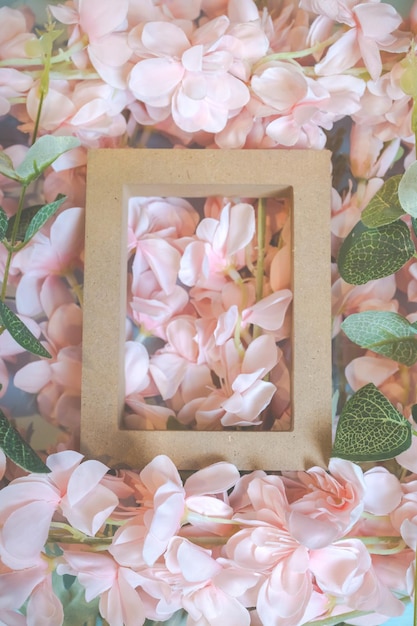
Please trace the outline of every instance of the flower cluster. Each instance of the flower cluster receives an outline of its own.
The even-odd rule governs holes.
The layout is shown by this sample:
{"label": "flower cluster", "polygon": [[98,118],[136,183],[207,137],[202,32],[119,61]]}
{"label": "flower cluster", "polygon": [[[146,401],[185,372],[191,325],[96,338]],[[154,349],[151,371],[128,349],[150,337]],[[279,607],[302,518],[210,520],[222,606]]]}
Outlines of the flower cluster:
{"label": "flower cluster", "polygon": [[[354,613],[358,617],[373,613],[378,624],[390,617],[401,615],[413,589],[413,569],[417,535],[416,480],[404,484],[382,467],[364,473],[353,463],[333,458],[328,471],[315,467],[306,472],[271,475],[259,470],[241,477],[235,466],[221,461],[195,473],[183,483],[172,461],[160,454],[139,473],[123,470],[111,477],[105,465],[96,461],[83,461],[77,452],[65,451],[51,455],[47,461],[50,472],[15,479],[0,492],[0,620],[7,624],[17,624],[18,609],[26,602],[27,624],[41,614],[45,626],[61,626],[63,613],[61,603],[51,587],[54,573],[76,576],[89,602],[98,597],[100,612],[111,626],[140,626],[147,618],[164,621],[183,608],[188,614],[187,625],[226,623],[232,626],[264,624],[291,626],[306,624],[315,619]],[[30,515],[33,533],[21,535]]]}
{"label": "flower cluster", "polygon": [[[135,197],[129,200],[128,247],[132,253],[128,303],[132,320],[139,328],[143,341],[128,341],[126,345],[126,403],[133,412],[125,420],[130,427],[166,428],[167,418],[174,416],[181,424],[209,430],[220,427],[253,426],[268,422],[268,416],[260,414],[272,403],[275,420],[281,418],[289,403],[289,373],[284,354],[285,346],[277,347],[275,342],[288,337],[289,326],[286,314],[293,295],[288,287],[272,291],[284,277],[276,261],[290,256],[288,207],[286,202],[271,199],[258,201],[257,211],[251,203],[212,197],[205,201],[203,218],[200,222],[198,212],[187,200],[178,198]],[[266,237],[277,244],[261,251],[262,259],[257,261],[255,224],[257,220],[256,214],[268,216],[269,230],[279,228],[279,232],[272,232]],[[144,346],[150,334],[153,343],[158,339],[164,341],[163,346],[150,353]],[[163,403],[144,401],[157,395]]]}

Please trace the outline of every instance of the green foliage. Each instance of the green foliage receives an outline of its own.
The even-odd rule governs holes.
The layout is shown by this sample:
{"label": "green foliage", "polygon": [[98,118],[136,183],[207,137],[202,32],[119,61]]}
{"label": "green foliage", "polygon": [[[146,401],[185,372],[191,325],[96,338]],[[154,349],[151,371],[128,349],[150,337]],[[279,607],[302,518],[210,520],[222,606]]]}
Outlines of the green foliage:
{"label": "green foliage", "polygon": [[403,317],[395,312],[379,311],[372,310],[353,314],[346,318],[342,324],[342,328],[349,339],[363,348],[369,349],[377,353],[408,366],[413,365],[417,360],[417,329]]}
{"label": "green foliage", "polygon": [[60,156],[67,151],[79,146],[80,142],[77,138],[69,136],[62,136],[44,135],[37,140],[29,149],[20,165],[15,170],[11,160],[4,152],[0,153],[0,173],[9,178],[19,182],[25,186],[27,186],[36,179]]}
{"label": "green foliage", "polygon": [[388,276],[397,271],[414,255],[415,250],[408,227],[403,221],[397,221],[378,228],[369,228],[360,220],[343,242],[339,253],[338,264],[340,275],[347,283],[357,285],[365,284],[366,282]]}
{"label": "green foliage", "polygon": [[398,187],[398,195],[400,203],[404,211],[410,214],[413,218],[417,218],[417,161],[414,161],[407,169],[402,177]]}
{"label": "green foliage", "polygon": [[24,237],[24,241],[27,242],[42,228],[45,224],[58,210],[66,200],[67,196],[59,194],[53,202],[46,205],[42,206],[39,210],[34,216],[30,222],[28,226]]}
{"label": "green foliage", "polygon": [[4,152],[0,152],[0,174],[1,174],[8,178],[16,181],[20,181],[19,177],[15,171],[11,159]]}
{"label": "green foliage", "polygon": [[16,172],[22,182],[27,185],[38,177],[60,156],[69,150],[79,146],[80,142],[77,138],[68,136],[62,136],[44,135],[38,139],[29,149],[22,163],[16,168]]}
{"label": "green foliage", "polygon": [[362,213],[361,218],[362,222],[369,228],[377,228],[394,222],[405,214],[398,197],[398,189],[402,176],[398,175],[388,179],[377,193],[373,197]]}
{"label": "green foliage", "polygon": [[98,605],[99,603],[99,596],[88,603],[85,599],[85,588],[79,583],[77,578],[66,575],[60,576],[53,572],[52,579],[54,592],[61,601],[64,609],[64,617],[63,626],[95,626],[99,613]]}
{"label": "green foliage", "polygon": [[0,208],[0,241],[4,238],[8,228],[8,219],[6,214],[3,208],[1,206]]}
{"label": "green foliage", "polygon": [[22,437],[18,431],[12,426],[2,411],[0,409],[0,446],[8,458],[9,458],[20,467],[29,472],[42,473],[49,473],[49,469],[30,446]]}
{"label": "green foliage", "polygon": [[358,462],[388,460],[407,450],[411,444],[412,430],[411,425],[384,396],[373,383],[369,383],[354,394],[343,408],[338,424],[332,454],[334,456]]}
{"label": "green foliage", "polygon": [[16,342],[30,352],[41,357],[52,358],[49,353],[40,342],[20,319],[5,303],[0,301],[0,317],[2,324],[10,333],[10,334]]}

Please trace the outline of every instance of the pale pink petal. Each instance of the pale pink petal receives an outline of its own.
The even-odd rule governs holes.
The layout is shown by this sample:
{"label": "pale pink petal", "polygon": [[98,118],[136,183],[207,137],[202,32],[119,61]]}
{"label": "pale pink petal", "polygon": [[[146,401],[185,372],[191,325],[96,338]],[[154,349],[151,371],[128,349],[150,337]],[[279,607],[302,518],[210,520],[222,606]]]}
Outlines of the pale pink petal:
{"label": "pale pink petal", "polygon": [[354,66],[359,59],[361,55],[357,41],[357,33],[356,29],[351,29],[346,32],[333,44],[329,48],[325,56],[315,67],[317,73],[323,75],[337,75]]}
{"label": "pale pink petal", "polygon": [[218,494],[226,492],[234,486],[240,475],[238,470],[232,463],[220,462],[208,466],[192,474],[186,481],[184,486],[187,496],[210,494]]}
{"label": "pale pink petal", "polygon": [[243,312],[242,318],[247,323],[255,324],[266,330],[272,331],[277,330],[283,325],[285,317],[288,307],[292,300],[292,291],[285,289],[274,293],[262,299],[251,307]]}
{"label": "pale pink petal", "polygon": [[197,582],[204,581],[213,577],[222,567],[213,559],[208,551],[201,548],[182,538],[174,537],[170,543],[165,558],[166,564],[169,570],[173,572],[180,572],[187,582]]}
{"label": "pale pink petal", "polygon": [[178,60],[184,52],[190,47],[190,42],[182,29],[174,23],[168,21],[164,22],[149,22],[144,25],[142,33],[142,43],[148,50],[156,55],[170,58],[175,56]]}
{"label": "pale pink petal", "polygon": [[42,314],[43,310],[40,300],[40,290],[43,282],[43,278],[34,274],[29,272],[23,275],[20,280],[16,290],[16,306],[18,313],[32,317]]}
{"label": "pale pink petal", "polygon": [[268,335],[262,335],[250,343],[245,354],[242,365],[242,372],[247,373],[255,371],[259,369],[263,372],[262,376],[276,365],[278,354],[275,342],[272,336]]}
{"label": "pale pink petal", "polygon": [[45,360],[41,360],[27,364],[17,371],[14,377],[14,385],[18,388],[29,393],[37,393],[51,380],[52,372],[50,364]]}
{"label": "pale pink petal", "polygon": [[51,577],[49,576],[36,586],[29,599],[26,612],[28,621],[28,626],[37,626],[42,624],[44,626],[62,626],[64,618],[64,613],[62,603],[55,594],[52,587]]}
{"label": "pale pink petal", "polygon": [[364,499],[364,510],[375,515],[387,515],[393,511],[401,502],[402,496],[401,484],[397,477],[382,467],[375,467],[364,473],[364,478],[366,489]]}
{"label": "pale pink petal", "polygon": [[[119,503],[116,495],[107,488],[97,484],[92,491],[90,488],[88,493],[82,500],[78,500],[75,506],[71,505],[65,496],[61,502],[61,508],[63,513],[73,527],[78,529],[88,535],[94,536],[103,525]],[[86,486],[91,487],[91,485]]]}
{"label": "pale pink petal", "polygon": [[149,355],[145,347],[140,343],[133,341],[128,341],[125,345],[125,381],[126,395],[128,396],[133,393],[143,390],[149,383],[148,373],[149,361]]}
{"label": "pale pink petal", "polygon": [[[56,502],[38,501],[34,501],[25,504],[11,513],[4,523],[1,536],[0,551],[1,557],[3,562],[13,569],[23,569],[36,563],[40,553],[43,549],[46,542],[50,526],[51,520],[56,508]],[[33,523],[33,532],[29,533],[26,532],[28,519]]]}
{"label": "pale pink petal", "polygon": [[281,62],[268,67],[258,75],[256,74],[252,77],[251,84],[254,92],[261,100],[281,113],[287,112],[292,107],[304,98],[307,94],[308,87],[304,75],[295,67],[290,63]]}
{"label": "pale pink petal", "polygon": [[132,68],[129,79],[129,88],[137,99],[142,101],[155,107],[163,107],[168,106],[171,102],[172,93],[178,84],[183,78],[184,70],[183,66],[178,62],[168,58],[154,58],[141,61]]}
{"label": "pale pink petal", "polygon": [[229,18],[232,22],[236,22],[241,23],[254,21],[259,19],[259,14],[257,6],[253,0],[229,0],[228,5],[227,11]]}
{"label": "pale pink petal", "polygon": [[397,363],[388,359],[369,356],[363,356],[352,360],[345,368],[345,373],[348,383],[355,392],[361,387],[370,382],[374,383],[378,387],[391,376],[398,371],[399,367]]}
{"label": "pale pink petal", "polygon": [[180,265],[180,253],[171,244],[164,240],[159,238],[147,238],[141,240],[140,245],[141,252],[151,268],[160,286],[166,294],[171,294],[174,289]]}
{"label": "pale pink petal", "polygon": [[[75,107],[71,99],[54,88],[50,88],[43,100],[40,122],[41,127],[47,131],[53,131],[74,113]],[[39,107],[39,89],[37,85],[29,91],[26,100],[27,111],[30,118],[35,121]]]}
{"label": "pale pink petal", "polygon": [[113,31],[122,24],[126,17],[129,5],[128,0],[118,0],[116,6],[112,0],[80,0],[79,7],[79,12],[80,26],[88,35],[91,42]]}
{"label": "pale pink petal", "polygon": [[176,467],[169,457],[165,455],[157,455],[140,473],[140,478],[149,491],[154,492],[167,481],[173,482],[177,487],[182,489],[182,482],[180,476]]}
{"label": "pale pink petal", "polygon": [[187,367],[187,364],[183,358],[177,354],[163,353],[165,354],[155,355],[151,358],[149,370],[161,396],[165,400],[173,397],[182,381]]}
{"label": "pale pink petal", "polygon": [[402,18],[393,6],[383,3],[378,3],[368,2],[363,4],[359,3],[353,7],[352,11],[359,23],[362,31],[365,37],[378,41],[383,41],[386,36],[401,25]]}
{"label": "pale pink petal", "polygon": [[92,491],[95,489],[100,481],[107,472],[109,468],[101,462],[94,460],[89,460],[77,466],[72,473],[67,486],[66,498],[68,505],[72,507],[76,505]]}
{"label": "pale pink petal", "polygon": [[[227,236],[226,250],[226,254],[230,256],[241,250],[252,241],[255,231],[255,212],[252,205],[245,203],[233,204],[230,210],[230,215],[229,228]],[[222,216],[219,221],[222,222]]]}
{"label": "pale pink petal", "polygon": [[54,17],[60,22],[64,24],[76,24],[78,21],[78,13],[75,8],[62,4],[57,6],[51,5],[49,9]]}

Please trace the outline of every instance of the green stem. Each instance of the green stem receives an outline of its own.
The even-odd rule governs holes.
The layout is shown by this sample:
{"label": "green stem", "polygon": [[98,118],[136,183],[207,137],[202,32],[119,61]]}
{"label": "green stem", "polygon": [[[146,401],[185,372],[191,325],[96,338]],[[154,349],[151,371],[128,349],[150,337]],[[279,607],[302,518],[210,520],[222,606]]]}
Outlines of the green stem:
{"label": "green stem", "polygon": [[46,94],[45,90],[41,87],[40,90],[40,98],[35,123],[32,137],[31,144],[32,145],[35,143],[39,128],[40,121],[42,108],[43,104],[44,98]]}
{"label": "green stem", "polygon": [[28,185],[22,184],[18,207],[16,214],[12,232],[10,241],[10,245],[7,251],[7,258],[6,260],[3,278],[2,288],[0,296],[0,300],[4,302],[6,297],[10,268],[18,231],[24,204],[24,200],[27,188]]}
{"label": "green stem", "polygon": [[321,42],[319,42],[313,46],[302,50],[296,51],[291,51],[275,53],[268,55],[257,62],[253,67],[253,71],[255,71],[261,66],[270,61],[279,60],[288,60],[306,57],[321,51],[328,47],[338,39],[340,35],[339,35],[338,31],[325,40]]}

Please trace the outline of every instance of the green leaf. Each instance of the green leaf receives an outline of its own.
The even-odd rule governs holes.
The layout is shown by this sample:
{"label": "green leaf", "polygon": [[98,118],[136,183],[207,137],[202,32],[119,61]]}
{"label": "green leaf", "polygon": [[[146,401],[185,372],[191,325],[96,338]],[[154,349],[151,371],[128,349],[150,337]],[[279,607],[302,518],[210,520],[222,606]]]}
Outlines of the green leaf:
{"label": "green leaf", "polygon": [[20,181],[20,177],[15,170],[11,159],[4,152],[0,152],[0,174],[1,174],[8,178],[16,181]]}
{"label": "green leaf", "polygon": [[408,213],[415,218],[417,217],[417,161],[414,161],[407,169],[403,175],[398,188],[398,195],[400,203],[404,211]]}
{"label": "green leaf", "polygon": [[407,450],[411,446],[412,430],[411,425],[384,396],[373,383],[369,383],[354,394],[346,404],[343,409],[338,423],[332,455],[341,458],[359,462],[388,460]]}
{"label": "green leaf", "polygon": [[340,249],[338,260],[339,271],[341,276],[347,283],[358,285],[390,275],[399,270],[413,255],[415,250],[408,227],[402,220],[377,228],[367,228],[361,220],[347,236]]}
{"label": "green leaf", "polygon": [[16,342],[30,352],[41,357],[51,358],[50,354],[20,319],[5,303],[0,301],[0,316],[3,326],[8,330],[10,334]]}
{"label": "green leaf", "polygon": [[29,149],[22,163],[16,168],[16,172],[26,186],[32,181],[39,177],[45,169],[49,166],[60,156],[67,151],[79,146],[80,142],[77,138],[68,136],[62,136],[44,135],[37,140]]}
{"label": "green leaf", "polygon": [[85,589],[79,582],[77,578],[69,579],[67,575],[60,576],[54,571],[52,575],[52,581],[54,593],[61,600],[64,610],[64,617],[63,626],[71,626],[96,625],[99,614],[99,597],[87,602],[85,598]]}
{"label": "green leaf", "polygon": [[8,219],[7,215],[2,207],[0,207],[0,240],[3,240],[6,234],[8,226]]}
{"label": "green leaf", "polygon": [[377,228],[394,222],[406,213],[401,206],[398,196],[398,187],[403,175],[397,175],[388,179],[383,185],[379,191],[375,194],[362,213],[361,218],[362,222],[369,228]]}
{"label": "green leaf", "polygon": [[11,424],[0,409],[0,446],[8,458],[9,458],[20,467],[29,472],[42,473],[50,472],[49,468],[47,467],[27,442],[23,438],[20,434]]}
{"label": "green leaf", "polygon": [[344,321],[341,326],[343,330],[350,340],[362,347],[370,350],[408,366],[413,365],[417,360],[417,330],[402,316],[394,312],[371,310],[350,315]]}
{"label": "green leaf", "polygon": [[67,196],[60,194],[58,194],[57,198],[53,202],[43,206],[40,209],[34,216],[30,222],[28,226],[24,237],[24,241],[27,242],[40,230],[49,219],[49,218],[53,216],[66,200]]}
{"label": "green leaf", "polygon": [[[22,212],[19,223],[18,228],[16,235],[16,241],[23,241],[26,231],[31,221],[34,217],[39,211],[43,205],[33,205],[29,207],[26,207]],[[8,226],[6,234],[7,239],[11,239],[12,234],[16,218],[16,214],[11,216],[8,222]]]}

